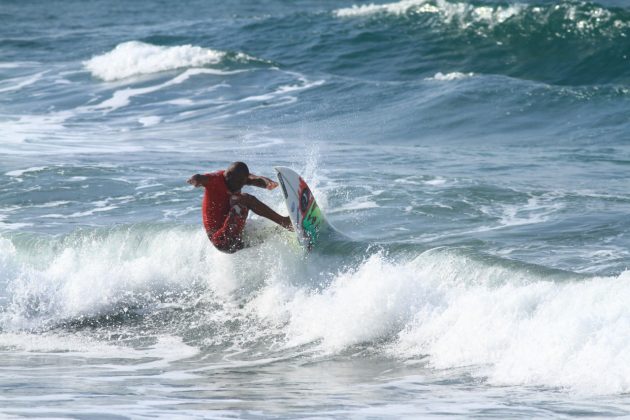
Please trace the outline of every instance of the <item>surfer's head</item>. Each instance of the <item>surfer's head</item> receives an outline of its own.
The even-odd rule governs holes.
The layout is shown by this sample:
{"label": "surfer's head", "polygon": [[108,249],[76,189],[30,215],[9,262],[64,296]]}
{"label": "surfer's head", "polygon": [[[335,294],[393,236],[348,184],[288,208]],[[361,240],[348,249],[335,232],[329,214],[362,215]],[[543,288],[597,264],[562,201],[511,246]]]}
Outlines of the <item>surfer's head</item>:
{"label": "surfer's head", "polygon": [[239,191],[246,183],[249,176],[249,170],[246,164],[242,162],[233,162],[227,169],[224,174],[225,180],[229,190],[233,192]]}

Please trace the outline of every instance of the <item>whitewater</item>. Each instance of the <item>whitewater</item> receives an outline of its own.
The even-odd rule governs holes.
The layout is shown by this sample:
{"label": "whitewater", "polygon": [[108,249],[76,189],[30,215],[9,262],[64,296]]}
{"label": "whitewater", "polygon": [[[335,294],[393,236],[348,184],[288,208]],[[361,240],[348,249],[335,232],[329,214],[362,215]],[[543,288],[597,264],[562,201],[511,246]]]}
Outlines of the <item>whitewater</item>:
{"label": "whitewater", "polygon": [[[51,4],[5,1],[0,8],[0,370],[0,418],[362,418],[487,417],[514,418],[630,415],[630,229],[627,167],[630,163],[629,39],[630,11],[623,2],[485,2],[439,0],[287,2],[113,2],[89,4],[68,0]],[[231,256],[213,249],[201,225],[201,192],[185,183],[192,174],[222,169],[235,160],[245,161],[254,173],[274,177],[273,166],[290,166],[306,179],[329,221],[352,240],[327,243],[307,254],[293,235],[252,214],[245,231],[249,247]],[[287,212],[281,192],[247,189],[282,215]]]}

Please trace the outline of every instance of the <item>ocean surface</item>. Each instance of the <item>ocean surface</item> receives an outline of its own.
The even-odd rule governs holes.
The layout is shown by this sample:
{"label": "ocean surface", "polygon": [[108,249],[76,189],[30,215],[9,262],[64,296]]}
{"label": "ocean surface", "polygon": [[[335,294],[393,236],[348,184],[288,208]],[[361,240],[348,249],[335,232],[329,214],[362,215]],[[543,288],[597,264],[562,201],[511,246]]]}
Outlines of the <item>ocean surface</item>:
{"label": "ocean surface", "polygon": [[[630,416],[630,7],[626,1],[532,1],[404,0],[396,2],[320,1],[0,0],[0,418],[361,418]],[[305,177],[331,224],[351,238],[351,243],[329,243],[306,255],[292,235],[253,215],[246,230],[250,248],[229,256],[213,249],[201,228],[201,191],[185,184],[190,175],[221,169],[240,159],[259,175],[274,176],[273,166],[290,166]],[[281,191],[248,190],[285,215]]]}

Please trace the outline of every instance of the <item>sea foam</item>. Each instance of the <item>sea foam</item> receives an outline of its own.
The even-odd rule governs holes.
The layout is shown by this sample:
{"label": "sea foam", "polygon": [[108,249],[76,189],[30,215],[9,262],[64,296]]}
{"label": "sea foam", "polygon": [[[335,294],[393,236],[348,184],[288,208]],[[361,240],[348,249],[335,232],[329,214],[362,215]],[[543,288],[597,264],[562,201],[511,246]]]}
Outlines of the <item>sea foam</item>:
{"label": "sea foam", "polygon": [[403,0],[401,1],[392,3],[380,4],[354,5],[348,8],[341,8],[334,11],[334,15],[338,17],[348,17],[365,16],[380,13],[389,13],[397,15],[401,15],[413,8],[422,7],[422,11],[435,13],[440,10],[436,7],[428,4],[427,0]]}
{"label": "sea foam", "polygon": [[90,71],[92,75],[106,81],[114,81],[133,76],[191,67],[201,67],[219,63],[225,55],[224,52],[192,45],[170,46],[159,46],[137,41],[130,41],[119,44],[112,50],[104,54],[95,56],[83,63],[86,69]]}
{"label": "sea foam", "polygon": [[128,227],[105,233],[88,232],[47,243],[4,239],[0,243],[0,283],[8,284],[8,301],[0,318],[0,324],[6,333],[119,312],[128,307],[144,308],[145,313],[159,303],[162,295],[177,296],[180,290],[192,290],[174,304],[191,307],[185,296],[212,296],[212,310],[194,306],[199,313],[196,323],[225,325],[201,341],[207,344],[231,342],[247,347],[258,346],[272,337],[272,341],[288,350],[305,346],[319,353],[336,354],[359,346],[405,361],[421,359],[431,369],[465,369],[472,375],[491,384],[530,385],[559,387],[581,392],[602,394],[630,392],[630,340],[626,333],[630,328],[630,271],[615,277],[596,277],[559,272],[500,259],[489,260],[446,248],[394,257],[378,252],[352,264],[339,264],[335,257],[315,254],[305,258],[297,245],[290,245],[281,233],[267,235],[262,243],[231,256],[214,251],[200,230],[180,227]]}
{"label": "sea foam", "polygon": [[334,10],[333,15],[340,18],[347,18],[368,17],[380,14],[397,16],[430,15],[437,16],[439,21],[448,24],[454,24],[463,29],[472,27],[479,31],[481,26],[491,28],[514,19],[522,32],[528,25],[547,26],[562,22],[562,30],[558,30],[557,36],[564,36],[568,33],[573,33],[579,36],[596,36],[603,35],[607,37],[625,36],[629,23],[625,15],[590,3],[560,2],[546,6],[537,6],[520,3],[505,5],[477,5],[464,2],[441,0],[402,0],[397,2],[379,4],[355,5]]}
{"label": "sea foam", "polygon": [[447,81],[451,81],[464,79],[469,78],[474,76],[474,73],[471,72],[467,73],[457,72],[444,73],[438,72],[432,77],[426,79],[426,80]]}
{"label": "sea foam", "polygon": [[564,278],[516,267],[491,265],[448,251],[434,250],[410,260],[392,261],[381,255],[374,255],[357,267],[339,272],[329,286],[317,292],[300,289],[278,289],[278,285],[267,287],[255,302],[261,315],[286,323],[287,345],[294,347],[315,342],[324,353],[335,353],[358,345],[383,343],[383,352],[403,360],[419,358],[435,369],[466,369],[474,376],[497,385],[538,385],[559,387],[590,394],[622,393],[630,391],[630,340],[624,332],[630,328],[630,313],[626,304],[630,296],[630,271],[615,277],[598,277],[586,279],[577,276]]}
{"label": "sea foam", "polygon": [[334,16],[344,18],[368,16],[381,13],[400,16],[410,14],[436,14],[444,21],[448,23],[455,21],[461,26],[465,27],[473,23],[482,23],[491,26],[502,23],[524,10],[525,6],[521,4],[515,4],[507,6],[476,6],[466,3],[438,0],[433,2],[428,0],[402,0],[397,2],[381,4],[355,5],[351,7],[338,9],[333,12]]}
{"label": "sea foam", "polygon": [[[210,268],[203,262],[199,263],[200,253],[207,249],[207,240],[201,235],[189,235],[179,231],[165,230],[146,235],[141,231],[124,229],[102,234],[94,232],[65,238],[59,242],[35,241],[27,249],[16,250],[12,242],[4,238],[0,244],[0,263],[4,274],[0,279],[0,283],[6,283],[11,299],[7,309],[0,318],[3,330],[30,329],[74,319],[111,313],[126,305],[133,305],[159,294],[161,290],[177,291],[199,281]],[[35,253],[40,261],[32,263]]]}

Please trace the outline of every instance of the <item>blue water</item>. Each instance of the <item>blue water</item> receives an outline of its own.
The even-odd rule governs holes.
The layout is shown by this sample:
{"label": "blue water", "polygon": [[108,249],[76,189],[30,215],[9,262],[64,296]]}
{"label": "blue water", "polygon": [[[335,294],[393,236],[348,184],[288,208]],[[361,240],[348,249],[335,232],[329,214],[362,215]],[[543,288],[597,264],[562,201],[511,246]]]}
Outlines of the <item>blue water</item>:
{"label": "blue water", "polygon": [[[519,2],[431,0],[367,3],[348,1],[173,2],[153,0],[93,2],[0,0],[0,401],[1,417],[146,418],[216,418],[323,417],[350,418],[628,416],[630,384],[630,199],[628,173],[630,166],[630,10],[624,1]],[[184,182],[191,174],[225,168],[233,160],[244,160],[255,173],[273,177],[273,166],[290,166],[305,177],[330,222],[353,242],[329,243],[306,256],[293,235],[251,216],[245,236],[252,246],[234,255],[219,254],[209,243],[201,227],[201,193]],[[249,190],[282,214],[286,213],[280,191]]]}

